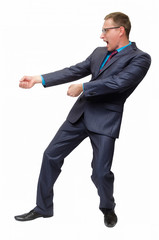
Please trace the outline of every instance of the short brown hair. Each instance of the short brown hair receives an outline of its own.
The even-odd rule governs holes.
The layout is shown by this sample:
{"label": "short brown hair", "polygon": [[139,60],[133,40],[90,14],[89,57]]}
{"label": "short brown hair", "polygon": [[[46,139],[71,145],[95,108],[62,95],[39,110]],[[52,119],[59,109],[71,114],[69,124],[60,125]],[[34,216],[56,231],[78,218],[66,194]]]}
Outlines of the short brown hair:
{"label": "short brown hair", "polygon": [[113,19],[114,23],[118,25],[119,26],[123,26],[125,29],[126,34],[129,39],[129,35],[131,28],[131,23],[128,16],[123,13],[119,12],[114,12],[109,14],[104,18],[104,20],[111,19],[109,18]]}

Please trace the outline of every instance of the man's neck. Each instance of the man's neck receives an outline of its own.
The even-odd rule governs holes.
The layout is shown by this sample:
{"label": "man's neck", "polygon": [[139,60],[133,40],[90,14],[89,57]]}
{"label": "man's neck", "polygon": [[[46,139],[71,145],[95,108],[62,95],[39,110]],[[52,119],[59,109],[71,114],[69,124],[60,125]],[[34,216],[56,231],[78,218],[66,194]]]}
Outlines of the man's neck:
{"label": "man's neck", "polygon": [[129,44],[129,40],[127,39],[124,40],[119,44],[117,49],[121,48]]}

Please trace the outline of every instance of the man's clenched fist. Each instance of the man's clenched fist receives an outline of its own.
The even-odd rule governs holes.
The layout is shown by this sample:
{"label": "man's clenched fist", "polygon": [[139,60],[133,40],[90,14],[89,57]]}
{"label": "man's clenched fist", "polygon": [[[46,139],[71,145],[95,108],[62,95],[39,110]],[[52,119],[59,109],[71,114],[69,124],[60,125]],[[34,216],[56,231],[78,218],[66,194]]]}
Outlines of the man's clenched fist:
{"label": "man's clenched fist", "polygon": [[75,97],[79,96],[83,90],[83,88],[82,84],[73,84],[69,86],[67,93],[68,96]]}
{"label": "man's clenched fist", "polygon": [[42,80],[40,75],[38,76],[25,76],[20,80],[19,87],[24,88],[26,89],[31,88],[37,83],[42,83]]}

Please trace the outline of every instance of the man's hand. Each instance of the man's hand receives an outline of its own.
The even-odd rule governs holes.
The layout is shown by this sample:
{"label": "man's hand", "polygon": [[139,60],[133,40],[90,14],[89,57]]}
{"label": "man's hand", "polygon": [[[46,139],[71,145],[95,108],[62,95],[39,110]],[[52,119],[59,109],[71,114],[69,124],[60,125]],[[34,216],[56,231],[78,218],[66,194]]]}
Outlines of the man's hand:
{"label": "man's hand", "polygon": [[25,76],[20,80],[19,87],[24,88],[26,89],[31,88],[37,83],[42,83],[42,80],[40,75],[38,76]]}
{"label": "man's hand", "polygon": [[69,86],[67,93],[68,96],[75,97],[79,96],[83,90],[83,88],[82,84],[73,84]]}

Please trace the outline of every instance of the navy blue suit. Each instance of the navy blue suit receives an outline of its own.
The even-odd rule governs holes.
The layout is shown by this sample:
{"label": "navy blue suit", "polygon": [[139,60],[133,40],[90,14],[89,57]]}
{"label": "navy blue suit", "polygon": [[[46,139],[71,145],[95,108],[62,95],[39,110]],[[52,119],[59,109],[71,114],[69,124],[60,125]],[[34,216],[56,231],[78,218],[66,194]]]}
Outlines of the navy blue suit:
{"label": "navy blue suit", "polygon": [[113,196],[113,186],[114,176],[111,171],[111,167],[113,156],[115,139],[118,138],[120,129],[124,104],[126,100],[139,84],[146,74],[150,66],[151,60],[150,56],[137,48],[134,42],[116,55],[99,71],[101,65],[107,54],[107,47],[102,47],[96,48],[90,56],[84,61],[68,68],[48,74],[43,75],[45,82],[45,87],[53,86],[74,81],[89,75],[92,75],[90,82],[84,83],[84,91],[79,97],[68,115],[68,117],[55,136],[44,153],[42,166],[39,178],[37,196],[37,206],[35,210],[40,213],[46,215],[53,215],[53,186],[60,173],[65,157],[86,137],[90,138],[93,150],[92,169],[93,167],[92,179],[97,188],[100,199],[100,209],[107,208],[114,208],[115,204]]}

